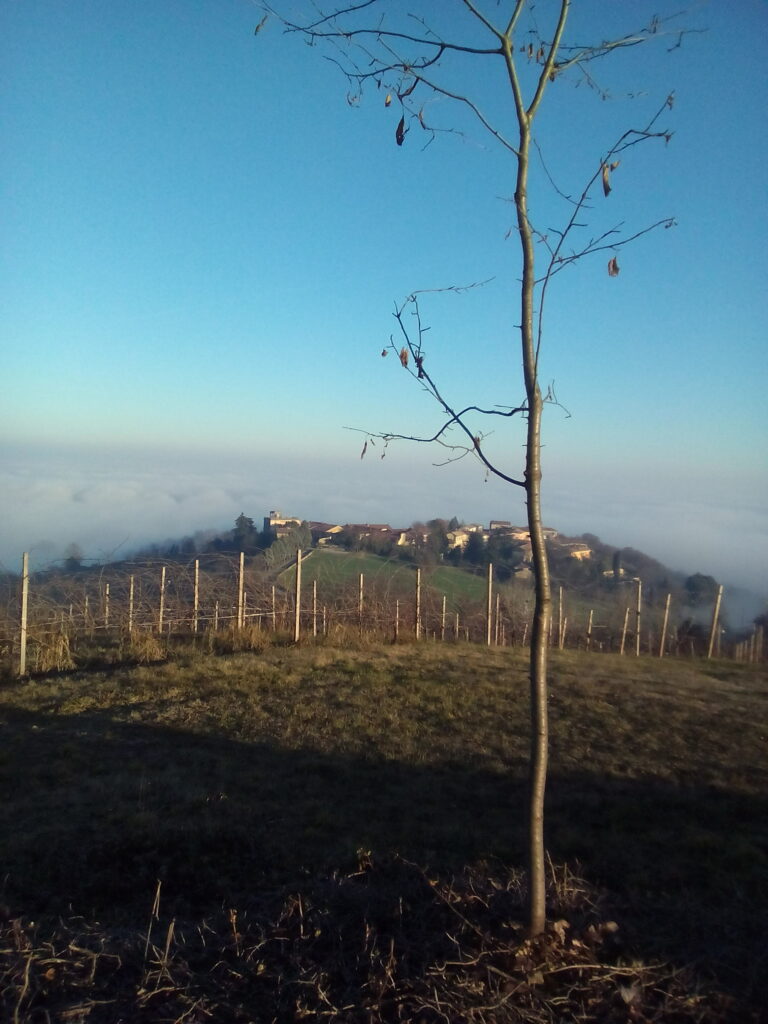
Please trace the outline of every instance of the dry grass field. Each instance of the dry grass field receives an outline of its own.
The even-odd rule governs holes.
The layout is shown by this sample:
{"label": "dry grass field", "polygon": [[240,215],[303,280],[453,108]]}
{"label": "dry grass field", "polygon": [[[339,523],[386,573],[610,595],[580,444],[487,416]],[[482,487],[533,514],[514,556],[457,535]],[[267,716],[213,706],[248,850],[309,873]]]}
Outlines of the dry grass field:
{"label": "dry grass field", "polygon": [[563,653],[553,655],[548,833],[553,929],[544,944],[526,944],[522,924],[528,710],[526,664],[522,651],[426,643],[354,648],[266,646],[262,651],[215,656],[183,651],[162,663],[7,682],[0,689],[0,860],[3,883],[0,1013],[13,1021],[408,1021],[759,1021],[768,967],[768,675],[763,665]]}

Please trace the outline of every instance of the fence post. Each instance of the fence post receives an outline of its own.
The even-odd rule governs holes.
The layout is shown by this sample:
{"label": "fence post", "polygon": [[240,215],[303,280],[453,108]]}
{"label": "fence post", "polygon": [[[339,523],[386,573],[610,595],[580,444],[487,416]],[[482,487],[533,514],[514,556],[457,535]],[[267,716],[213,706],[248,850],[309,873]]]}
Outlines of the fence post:
{"label": "fence post", "polygon": [[486,623],[486,640],[487,646],[490,646],[492,641],[492,607],[493,585],[493,564],[489,562],[487,574],[487,594]]}
{"label": "fence post", "polygon": [[219,600],[216,600],[214,610],[214,632],[218,632],[219,614]]}
{"label": "fence post", "polygon": [[301,597],[301,569],[302,551],[299,547],[297,551],[296,564],[295,593],[295,608],[294,631],[294,642],[298,644],[300,637],[300,619]]}
{"label": "fence post", "polygon": [[717,629],[721,602],[723,591],[723,585],[719,585],[718,591],[714,607],[711,627],[708,645],[707,660],[711,659],[713,652],[716,631]]}
{"label": "fence post", "polygon": [[417,567],[416,574],[416,589],[415,596],[416,600],[415,609],[415,619],[414,623],[415,629],[415,638],[418,640],[421,634],[421,569]]}
{"label": "fence post", "polygon": [[363,624],[364,594],[364,575],[361,571],[359,575],[358,608],[358,614],[359,628],[362,634]]}
{"label": "fence post", "polygon": [[558,628],[557,639],[558,649],[562,650],[564,641],[563,634],[564,609],[563,604],[563,587],[559,585],[558,600]]}
{"label": "fence post", "polygon": [[166,582],[166,568],[164,565],[161,570],[160,592],[159,599],[158,634],[162,634],[163,627],[164,609],[165,590]]}
{"label": "fence post", "polygon": [[129,576],[129,595],[128,618],[128,630],[129,636],[132,635],[134,622],[134,575]]}
{"label": "fence post", "polygon": [[642,599],[642,582],[638,577],[637,584],[636,617],[636,656],[640,656],[641,638],[641,621]]}
{"label": "fence post", "polygon": [[194,566],[194,577],[193,632],[198,633],[199,617],[199,559],[195,559]]}
{"label": "fence post", "polygon": [[244,552],[240,551],[239,556],[238,590],[237,607],[237,626],[238,630],[242,630],[244,623]]}
{"label": "fence post", "polygon": [[317,580],[314,580],[312,587],[312,613],[313,633],[313,637],[317,637]]}
{"label": "fence post", "polygon": [[445,640],[446,607],[446,595],[443,595],[442,599],[441,620],[441,641]]}
{"label": "fence post", "polygon": [[29,571],[29,555],[24,551],[22,561],[22,584],[20,609],[19,660],[19,676],[23,678],[26,674],[26,663],[27,643],[28,621],[27,623],[28,611]]}
{"label": "fence post", "polygon": [[665,607],[659,650],[659,658],[663,658],[665,650],[667,631],[669,616],[671,597],[671,593],[668,593],[666,597]]}
{"label": "fence post", "polygon": [[399,639],[399,630],[400,608],[400,603],[399,599],[396,599],[395,610],[394,637],[394,641],[397,642]]}
{"label": "fence post", "polygon": [[495,601],[495,616],[494,639],[495,646],[499,646],[500,620],[500,594],[497,590]]}
{"label": "fence post", "polygon": [[110,613],[110,584],[105,582],[104,601],[104,621],[105,629],[109,629]]}
{"label": "fence post", "polygon": [[590,609],[589,613],[587,629],[586,642],[586,650],[589,651],[591,650],[592,635],[593,619],[593,609]]}
{"label": "fence post", "polygon": [[626,636],[629,614],[629,605],[625,609],[625,613],[623,625],[622,629],[620,649],[620,655],[624,655],[625,649],[625,644]]}

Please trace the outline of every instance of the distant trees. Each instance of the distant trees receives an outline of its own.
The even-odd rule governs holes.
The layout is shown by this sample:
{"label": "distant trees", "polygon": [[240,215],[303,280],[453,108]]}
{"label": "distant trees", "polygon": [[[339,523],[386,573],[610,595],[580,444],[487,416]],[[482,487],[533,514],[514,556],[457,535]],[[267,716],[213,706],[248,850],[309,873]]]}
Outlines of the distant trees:
{"label": "distant trees", "polygon": [[687,603],[694,608],[712,605],[717,597],[719,585],[712,576],[696,573],[686,578],[684,586]]}
{"label": "distant trees", "polygon": [[288,563],[295,558],[298,550],[306,551],[312,547],[312,536],[308,523],[305,521],[296,526],[283,536],[276,539],[264,553],[267,565],[270,570],[274,570]]}
{"label": "distant trees", "polygon": [[79,544],[73,542],[68,545],[65,551],[64,568],[68,571],[76,571],[81,568],[84,556]]}
{"label": "distant trees", "polygon": [[247,554],[254,554],[259,547],[259,534],[255,527],[253,519],[241,513],[235,521],[235,525],[232,534],[232,541],[234,548]]}

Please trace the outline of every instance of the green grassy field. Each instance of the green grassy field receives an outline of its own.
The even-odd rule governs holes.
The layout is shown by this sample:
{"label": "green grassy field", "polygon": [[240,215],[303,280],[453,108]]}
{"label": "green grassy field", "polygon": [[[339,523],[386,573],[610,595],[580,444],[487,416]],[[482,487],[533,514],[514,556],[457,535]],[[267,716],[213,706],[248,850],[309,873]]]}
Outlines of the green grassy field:
{"label": "green grassy field", "polygon": [[[319,590],[345,589],[353,597],[361,572],[365,577],[365,587],[379,594],[385,593],[397,597],[413,598],[416,582],[415,566],[410,563],[385,558],[366,552],[349,552],[336,548],[318,548],[302,564],[302,584],[306,586],[317,580]],[[446,597],[447,607],[450,611],[460,610],[472,605],[484,605],[487,589],[484,569],[475,573],[449,565],[440,565],[422,568],[422,585],[424,593],[435,603]],[[529,591],[525,585],[512,586],[502,585],[499,592],[509,600],[515,592],[519,597]],[[280,581],[286,586],[293,586],[295,578],[295,568],[291,567],[281,574]]]}
{"label": "green grassy field", "polygon": [[[164,917],[190,921],[309,889],[317,896],[318,880],[365,878],[368,897],[374,891],[379,863],[387,884],[413,889],[416,866],[441,885],[470,873],[504,887],[524,862],[528,710],[526,663],[521,651],[426,644],[353,650],[328,647],[269,647],[260,653],[220,657],[182,654],[169,663],[5,684],[0,691],[0,847],[6,920],[36,920],[37,949],[58,918],[79,915],[95,936],[145,932],[159,879]],[[585,920],[586,905],[619,921],[626,956],[689,966],[754,1007],[765,970],[768,909],[768,679],[764,668],[727,662],[637,659],[567,653],[554,657],[550,703],[552,726],[547,842],[560,882],[571,872],[590,896],[581,907],[556,885],[551,895],[553,912]],[[8,969],[4,991],[18,994],[24,979]],[[35,998],[44,1007],[47,989],[39,981]],[[225,1014],[214,1019],[271,1019]],[[402,1019],[381,1013],[360,1020]],[[94,1011],[88,1020],[117,1020]],[[750,1019],[699,1015],[700,1020]]]}

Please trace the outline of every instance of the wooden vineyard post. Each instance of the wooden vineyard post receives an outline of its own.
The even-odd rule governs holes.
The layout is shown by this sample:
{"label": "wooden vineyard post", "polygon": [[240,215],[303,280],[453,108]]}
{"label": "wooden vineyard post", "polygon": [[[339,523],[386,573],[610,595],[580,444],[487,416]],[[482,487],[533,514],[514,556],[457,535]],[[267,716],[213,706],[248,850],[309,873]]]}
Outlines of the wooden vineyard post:
{"label": "wooden vineyard post", "polygon": [[276,630],[276,590],[274,585],[272,585],[271,592],[271,607],[272,627],[274,633]]}
{"label": "wooden vineyard post", "polygon": [[666,640],[669,617],[671,597],[671,593],[668,593],[666,597],[665,608],[659,648],[659,658],[663,658],[665,652]]}
{"label": "wooden vineyard post", "polygon": [[460,625],[460,619],[459,612],[456,612],[455,615],[454,636],[454,640],[458,641],[459,637]]}
{"label": "wooden vineyard post", "polygon": [[23,678],[26,674],[27,637],[28,633],[28,604],[29,582],[29,554],[24,551],[22,559],[22,584],[20,608],[19,658],[19,676]]}
{"label": "wooden vineyard post", "polygon": [[624,655],[625,651],[625,644],[630,608],[629,610],[629,606],[626,606],[624,620],[622,629],[620,649],[620,655]]}
{"label": "wooden vineyard post", "polygon": [[495,615],[494,638],[494,645],[499,646],[500,626],[500,595],[497,590],[495,600]]}
{"label": "wooden vineyard post", "polygon": [[105,585],[104,598],[104,623],[105,629],[109,629],[110,615],[110,585],[107,581]]}
{"label": "wooden vineyard post", "polygon": [[723,591],[723,585],[719,585],[718,591],[714,607],[708,645],[707,660],[711,659],[712,657],[719,617],[720,608]]}
{"label": "wooden vineyard post", "polygon": [[134,622],[134,596],[135,580],[134,575],[130,575],[129,580],[129,591],[128,614],[128,630],[129,636],[132,635]]}
{"label": "wooden vineyard post", "polygon": [[364,574],[360,572],[359,577],[358,602],[358,616],[359,628],[362,634],[363,626],[364,593]]}
{"label": "wooden vineyard post", "polygon": [[416,574],[415,609],[414,626],[416,640],[420,639],[421,633],[421,569],[417,567]]}
{"label": "wooden vineyard post", "polygon": [[400,603],[399,599],[396,599],[395,606],[394,638],[395,643],[399,640],[400,612]]}
{"label": "wooden vineyard post", "polygon": [[641,640],[641,622],[642,600],[642,582],[638,577],[637,584],[636,613],[636,656],[640,656]]}
{"label": "wooden vineyard post", "polygon": [[566,615],[563,620],[561,633],[560,638],[560,650],[563,650],[565,646],[566,636],[567,635],[568,619]]}
{"label": "wooden vineyard post", "polygon": [[219,616],[219,600],[216,600],[214,610],[214,632],[218,632]]}
{"label": "wooden vineyard post", "polygon": [[559,585],[558,606],[558,649],[562,650],[564,641],[563,634],[564,609],[563,604],[563,587]]}
{"label": "wooden vineyard post", "polygon": [[193,607],[193,632],[197,634],[199,626],[199,559],[195,559],[194,566],[194,584]]}
{"label": "wooden vineyard post", "polygon": [[165,592],[166,582],[166,568],[164,565],[161,570],[160,590],[159,599],[158,628],[158,633],[161,634],[163,629]]}
{"label": "wooden vineyard post", "polygon": [[318,615],[317,608],[317,580],[314,580],[312,587],[312,619],[313,637],[317,637],[317,631],[318,633],[317,624],[318,621],[317,616]]}
{"label": "wooden vineyard post", "polygon": [[446,595],[443,595],[442,599],[441,616],[441,641],[445,641],[446,615]]}
{"label": "wooden vineyard post", "polygon": [[244,623],[244,552],[240,551],[239,556],[238,587],[237,596],[237,629],[242,630]]}
{"label": "wooden vineyard post", "polygon": [[298,643],[300,639],[300,620],[301,598],[301,569],[302,551],[300,547],[297,551],[296,562],[295,595],[294,635],[294,642]]}
{"label": "wooden vineyard post", "polygon": [[593,619],[593,609],[590,609],[588,619],[586,639],[586,650],[589,651],[591,650],[592,637]]}
{"label": "wooden vineyard post", "polygon": [[487,574],[487,591],[486,614],[486,642],[487,646],[491,646],[492,638],[492,610],[493,588],[493,564],[489,562]]}

